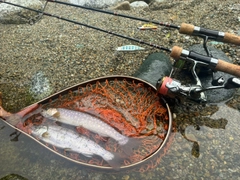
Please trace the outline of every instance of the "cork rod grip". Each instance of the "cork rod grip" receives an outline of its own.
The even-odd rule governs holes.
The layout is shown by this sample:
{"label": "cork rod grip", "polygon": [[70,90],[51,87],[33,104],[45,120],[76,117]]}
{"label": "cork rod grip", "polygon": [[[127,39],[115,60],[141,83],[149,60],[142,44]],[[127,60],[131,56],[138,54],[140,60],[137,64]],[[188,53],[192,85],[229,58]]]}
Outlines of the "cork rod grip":
{"label": "cork rod grip", "polygon": [[240,45],[240,36],[234,35],[229,33],[225,33],[224,37],[223,42],[230,43],[237,45]]}
{"label": "cork rod grip", "polygon": [[[236,45],[240,45],[240,36],[235,35],[230,33],[225,32],[224,35],[223,40],[220,40],[226,43],[231,43]],[[193,35],[194,31],[194,27],[196,26],[190,24],[182,23],[179,30],[179,33],[183,34],[192,35]],[[203,32],[199,32],[200,34]],[[211,30],[210,31],[211,33]]]}
{"label": "cork rod grip", "polygon": [[215,70],[225,72],[229,74],[233,75],[237,77],[240,77],[240,66],[229,63],[225,61],[219,59],[218,62],[217,66],[216,66]]}
{"label": "cork rod grip", "polygon": [[182,53],[183,48],[176,46],[175,45],[172,49],[171,53],[170,54],[171,57],[176,60],[180,58]]}
{"label": "cork rod grip", "polygon": [[183,34],[192,35],[192,34],[194,31],[194,25],[183,23],[182,23],[179,30],[179,33]]}

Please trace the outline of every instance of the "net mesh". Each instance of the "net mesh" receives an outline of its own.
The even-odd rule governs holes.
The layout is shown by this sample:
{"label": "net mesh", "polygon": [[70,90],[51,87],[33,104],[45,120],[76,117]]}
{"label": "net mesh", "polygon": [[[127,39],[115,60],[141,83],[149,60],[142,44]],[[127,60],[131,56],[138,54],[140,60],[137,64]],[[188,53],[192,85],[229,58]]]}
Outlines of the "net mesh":
{"label": "net mesh", "polygon": [[[148,157],[158,150],[166,136],[168,129],[168,111],[161,103],[157,94],[151,87],[145,85],[145,83],[135,82],[134,80],[130,81],[125,79],[121,80],[116,79],[112,80],[98,81],[94,83],[89,83],[85,86],[80,86],[73,90],[68,90],[68,93],[60,94],[57,98],[48,100],[48,103],[42,104],[42,108],[47,110],[49,108],[64,108],[87,113],[95,116],[114,128],[123,135],[139,139],[141,145],[134,149],[132,155],[123,157],[122,167],[143,161]],[[75,130],[94,141],[107,150],[114,153],[123,154],[122,150],[117,142],[111,139],[112,138],[107,139],[85,129],[81,128]],[[50,145],[48,146],[68,157],[80,162],[100,166],[109,167],[109,164],[99,157],[95,156],[91,158],[86,157],[80,154],[67,152]],[[164,148],[160,156],[159,154],[149,161],[140,167],[138,167],[138,171],[145,171],[156,166],[160,162],[160,158],[166,153],[166,149],[171,141],[171,139]],[[38,114],[34,114],[25,121],[25,127],[29,124],[40,124],[46,120]],[[52,123],[54,121],[44,122],[45,123]]]}

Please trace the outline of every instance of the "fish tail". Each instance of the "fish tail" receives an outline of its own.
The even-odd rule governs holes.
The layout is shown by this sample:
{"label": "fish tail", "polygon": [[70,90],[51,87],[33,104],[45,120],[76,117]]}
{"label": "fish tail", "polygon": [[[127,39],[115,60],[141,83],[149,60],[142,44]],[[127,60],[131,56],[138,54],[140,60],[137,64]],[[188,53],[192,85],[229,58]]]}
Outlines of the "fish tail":
{"label": "fish tail", "polygon": [[136,148],[141,145],[141,143],[140,139],[136,138],[128,138],[128,141],[124,144],[119,143],[121,148],[122,148],[125,154],[129,155],[129,156],[133,154],[134,147],[135,148]]}
{"label": "fish tail", "polygon": [[111,153],[115,156],[110,160],[106,160],[111,167],[116,170],[120,170],[121,164],[121,162],[124,160],[118,155],[120,154],[115,153]]}

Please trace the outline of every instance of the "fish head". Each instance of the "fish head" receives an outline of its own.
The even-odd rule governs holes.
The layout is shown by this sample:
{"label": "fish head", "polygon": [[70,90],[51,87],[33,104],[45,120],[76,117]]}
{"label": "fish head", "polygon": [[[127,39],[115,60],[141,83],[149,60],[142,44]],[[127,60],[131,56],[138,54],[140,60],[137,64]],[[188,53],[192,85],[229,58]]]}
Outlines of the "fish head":
{"label": "fish head", "polygon": [[55,108],[50,108],[47,110],[43,110],[41,113],[42,116],[49,118],[53,117],[58,118],[60,115],[59,111]]}
{"label": "fish head", "polygon": [[43,138],[49,138],[49,133],[48,132],[44,132],[42,135]]}
{"label": "fish head", "polygon": [[39,137],[45,137],[44,133],[45,134],[46,134],[48,130],[48,127],[44,125],[40,125],[38,126],[33,126],[31,127],[32,133],[33,134]]}
{"label": "fish head", "polygon": [[45,112],[50,116],[52,116],[58,118],[60,114],[58,110],[55,108],[50,108]]}

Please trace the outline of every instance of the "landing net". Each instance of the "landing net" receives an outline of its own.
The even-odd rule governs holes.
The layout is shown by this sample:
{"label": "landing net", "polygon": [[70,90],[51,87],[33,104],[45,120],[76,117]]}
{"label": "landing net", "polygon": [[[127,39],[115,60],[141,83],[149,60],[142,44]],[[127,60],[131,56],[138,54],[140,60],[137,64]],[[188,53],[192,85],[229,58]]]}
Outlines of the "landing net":
{"label": "landing net", "polygon": [[[85,112],[97,117],[117,130],[117,131],[126,136],[139,139],[140,145],[134,150],[132,155],[123,157],[122,167],[126,167],[143,162],[154,153],[158,151],[166,136],[169,126],[169,120],[168,111],[152,87],[148,86],[144,83],[123,79],[119,80],[118,78],[111,80],[106,79],[103,81],[95,81],[82,86],[80,85],[62,92],[44,101],[42,107],[45,111],[49,108],[64,108],[77,111]],[[114,153],[123,154],[121,147],[120,149],[118,143],[110,138],[109,139],[103,138],[96,134],[85,129],[78,132],[86,136],[107,150]],[[67,157],[86,164],[95,165],[101,167],[109,167],[109,164],[99,157],[95,157],[89,158],[77,153],[66,152],[57,148],[48,146]],[[43,122],[47,120],[37,114],[29,118],[25,122],[26,127],[29,124],[53,123],[53,121]],[[165,149],[161,156],[157,156],[147,165],[141,167],[141,171],[145,171],[156,166],[160,162],[160,158],[166,151]]]}

